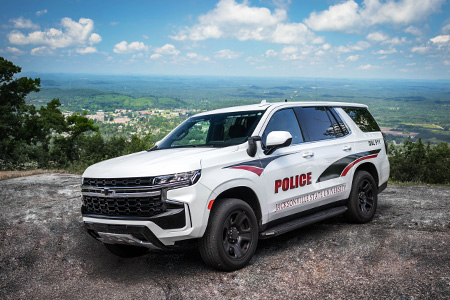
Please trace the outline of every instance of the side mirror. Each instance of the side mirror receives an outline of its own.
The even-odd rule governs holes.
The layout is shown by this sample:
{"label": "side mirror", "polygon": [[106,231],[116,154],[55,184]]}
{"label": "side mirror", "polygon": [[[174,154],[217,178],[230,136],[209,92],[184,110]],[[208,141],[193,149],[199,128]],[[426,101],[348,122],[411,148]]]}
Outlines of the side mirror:
{"label": "side mirror", "polygon": [[268,155],[272,154],[274,151],[280,148],[289,146],[291,144],[292,140],[292,136],[289,132],[285,131],[273,131],[268,134],[266,141],[266,148],[264,151],[265,154]]}

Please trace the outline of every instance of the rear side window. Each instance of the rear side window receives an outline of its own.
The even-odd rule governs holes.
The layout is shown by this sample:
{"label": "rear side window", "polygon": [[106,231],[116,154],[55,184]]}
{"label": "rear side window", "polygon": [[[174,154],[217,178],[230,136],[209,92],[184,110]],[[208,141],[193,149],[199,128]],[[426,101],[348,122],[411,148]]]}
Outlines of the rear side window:
{"label": "rear side window", "polygon": [[345,111],[358,126],[363,132],[373,132],[380,131],[380,129],[374,118],[366,108],[346,107],[341,108]]}
{"label": "rear side window", "polygon": [[330,116],[331,121],[335,130],[337,136],[339,137],[347,135],[349,132],[349,131],[345,124],[342,120],[339,115],[334,108],[329,108]]}
{"label": "rear side window", "polygon": [[338,137],[345,135],[344,130],[327,107],[299,107],[294,109],[299,117],[300,124],[306,139],[309,141],[316,141],[330,139]]}

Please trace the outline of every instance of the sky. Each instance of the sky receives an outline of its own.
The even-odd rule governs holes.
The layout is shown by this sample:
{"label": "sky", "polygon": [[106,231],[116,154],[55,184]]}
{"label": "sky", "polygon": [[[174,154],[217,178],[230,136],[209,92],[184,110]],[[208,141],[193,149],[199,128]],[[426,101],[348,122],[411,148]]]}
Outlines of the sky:
{"label": "sky", "polygon": [[450,79],[450,2],[443,0],[314,0],[217,0],[213,1],[189,0],[129,0],[25,1],[20,0],[10,1],[0,0],[0,56],[21,67],[23,72],[146,75],[194,75],[334,78],[431,79]]}

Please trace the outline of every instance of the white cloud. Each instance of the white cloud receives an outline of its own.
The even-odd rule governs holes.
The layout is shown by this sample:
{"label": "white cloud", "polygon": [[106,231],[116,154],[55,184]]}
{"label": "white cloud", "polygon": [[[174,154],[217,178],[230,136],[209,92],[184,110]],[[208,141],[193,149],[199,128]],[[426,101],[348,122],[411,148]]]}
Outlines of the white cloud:
{"label": "white cloud", "polygon": [[406,64],[406,66],[414,66],[417,64],[415,63],[410,63]]}
{"label": "white cloud", "polygon": [[304,22],[311,28],[316,31],[335,31],[354,32],[360,30],[361,27],[366,27],[379,24],[386,24],[407,25],[412,23],[421,21],[433,13],[439,11],[445,0],[409,0],[391,1],[369,0],[364,0],[361,6],[353,0],[348,1],[331,6],[326,10],[319,12],[312,12],[309,17]]}
{"label": "white cloud", "polygon": [[450,61],[448,60],[444,60],[444,65],[450,65]]}
{"label": "white cloud", "polygon": [[304,44],[314,39],[315,37],[313,33],[307,28],[307,26],[301,23],[291,23],[289,24],[278,24],[272,36],[272,42],[276,43],[285,44]]}
{"label": "white cloud", "polygon": [[354,55],[352,56],[348,56],[346,59],[346,61],[355,61],[359,59],[359,55]]}
{"label": "white cloud", "polygon": [[158,59],[162,57],[162,55],[160,54],[152,54],[150,57],[150,59]]}
{"label": "white cloud", "polygon": [[31,44],[48,46],[52,48],[63,48],[71,46],[82,46],[88,43],[93,44],[101,41],[100,35],[93,33],[94,23],[91,19],[81,18],[76,22],[69,18],[63,18],[61,21],[61,25],[64,30],[52,28],[45,31],[35,31],[25,35],[22,32],[15,30],[9,33],[8,37],[10,44],[23,45]]}
{"label": "white cloud", "polygon": [[435,44],[439,44],[446,43],[450,41],[450,35],[440,35],[430,39],[431,42]]}
{"label": "white cloud", "polygon": [[123,41],[115,45],[113,51],[116,53],[121,54],[135,52],[143,51],[147,51],[148,50],[148,46],[147,46],[142,42],[136,41],[129,43],[125,41]]}
{"label": "white cloud", "polygon": [[280,55],[281,60],[297,60],[305,58],[299,54],[299,48],[296,46],[286,46],[281,50]]}
{"label": "white cloud", "polygon": [[382,44],[401,45],[407,43],[407,41],[405,37],[400,38],[396,37],[393,38],[382,42]]}
{"label": "white cloud", "polygon": [[397,53],[397,50],[394,48],[392,48],[388,50],[383,50],[383,49],[376,52],[374,53],[377,54],[383,55]]}
{"label": "white cloud", "polygon": [[36,16],[40,16],[47,13],[47,9],[42,9],[44,10],[36,11],[35,15],[36,13]]}
{"label": "white cloud", "polygon": [[324,44],[322,45],[322,49],[325,50],[325,51],[330,49],[331,47],[331,45],[326,43],[327,44]]}
{"label": "white cloud", "polygon": [[385,55],[378,57],[378,59],[385,59],[389,56],[386,55]]}
{"label": "white cloud", "polygon": [[411,25],[412,26],[407,27],[404,31],[404,32],[409,33],[416,36],[420,36],[422,35],[422,31],[416,27]]}
{"label": "white cloud", "polygon": [[353,44],[351,43],[346,46],[344,46],[342,45],[337,48],[337,51],[341,53],[348,53],[354,51],[361,51],[366,49],[370,47],[371,46],[370,43],[369,43],[365,41],[359,41],[355,44]]}
{"label": "white cloud", "polygon": [[159,48],[157,48],[154,50],[156,54],[157,53],[163,55],[171,55],[175,56],[179,54],[180,52],[181,51],[177,50],[175,46],[170,44],[165,44],[165,45]]}
{"label": "white cloud", "polygon": [[29,19],[26,19],[22,17],[18,17],[20,18],[9,20],[13,23],[13,27],[15,28],[22,29],[37,29],[40,27],[36,24],[32,23],[33,22]]}
{"label": "white cloud", "polygon": [[150,38],[146,35],[144,34],[141,36],[145,39],[149,39]]}
{"label": "white cloud", "polygon": [[7,52],[12,53],[16,55],[20,55],[25,54],[25,52],[15,47],[7,47],[6,50]]}
{"label": "white cloud", "polygon": [[92,46],[92,44],[96,44],[102,41],[102,39],[100,35],[96,33],[92,33],[89,38],[89,42]]}
{"label": "white cloud", "polygon": [[218,51],[214,57],[220,59],[235,59],[240,57],[242,55],[239,53],[235,52],[228,49],[226,49]]}
{"label": "white cloud", "polygon": [[[285,44],[299,44],[316,39],[315,35],[303,23],[287,23],[287,18],[286,5],[281,5],[273,11],[265,7],[258,7],[250,6],[249,0],[239,3],[234,0],[220,0],[214,9],[199,17],[198,23],[190,27],[186,27],[170,37],[175,40],[182,41],[186,40],[199,41],[208,39],[231,38],[237,39],[241,41],[254,40]],[[323,43],[323,37],[316,42]]]}
{"label": "white cloud", "polygon": [[428,52],[431,49],[427,46],[416,46],[411,49],[411,52],[420,54],[424,54]]}
{"label": "white cloud", "polygon": [[191,53],[187,53],[186,56],[189,60],[195,63],[201,62],[204,61],[210,61],[210,59],[209,57],[200,55],[196,53],[190,52]]}
{"label": "white cloud", "polygon": [[369,34],[365,37],[369,40],[375,42],[381,42],[385,41],[390,37],[380,32],[374,32]]}
{"label": "white cloud", "polygon": [[50,48],[46,46],[41,46],[43,47],[38,47],[31,50],[31,55],[36,56],[42,56],[53,55],[54,53],[53,49]]}
{"label": "white cloud", "polygon": [[309,17],[309,18],[304,21],[309,27],[316,31],[345,31],[349,29],[354,27],[356,23],[359,23],[361,17],[358,13],[358,4],[352,0],[346,2],[334,5],[329,7],[329,9],[318,13],[316,12],[312,12]]}
{"label": "white cloud", "polygon": [[274,50],[270,49],[266,51],[265,54],[266,57],[274,57],[278,56],[278,53]]}
{"label": "white cloud", "polygon": [[114,60],[115,59],[111,56],[109,56],[105,59],[108,61],[109,61],[109,62]]}
{"label": "white cloud", "polygon": [[377,69],[379,68],[378,66],[374,66],[370,64],[366,64],[368,65],[362,65],[358,67],[358,69],[363,70]]}
{"label": "white cloud", "polygon": [[76,52],[80,54],[87,54],[96,53],[97,51],[98,50],[94,47],[90,46],[89,47],[81,48],[76,49]]}

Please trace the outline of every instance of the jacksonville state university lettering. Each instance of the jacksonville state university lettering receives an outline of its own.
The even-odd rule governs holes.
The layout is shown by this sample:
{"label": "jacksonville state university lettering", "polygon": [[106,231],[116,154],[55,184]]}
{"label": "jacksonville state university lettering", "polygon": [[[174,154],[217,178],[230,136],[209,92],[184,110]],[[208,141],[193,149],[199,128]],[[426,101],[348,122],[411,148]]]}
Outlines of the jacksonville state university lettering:
{"label": "jacksonville state university lettering", "polygon": [[286,191],[290,189],[295,189],[299,187],[302,187],[306,185],[310,185],[312,183],[311,178],[311,172],[308,173],[294,176],[292,176],[289,178],[287,177],[282,180],[281,179],[277,180],[275,180],[275,194],[279,192],[280,187],[283,191]]}
{"label": "jacksonville state university lettering", "polygon": [[275,212],[277,212],[294,206],[309,202],[316,200],[334,195],[340,193],[344,192],[346,188],[346,184],[342,184],[334,187],[323,190],[308,194],[292,199],[275,204]]}

